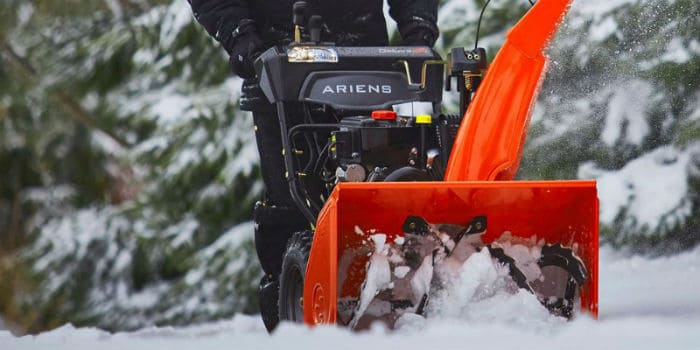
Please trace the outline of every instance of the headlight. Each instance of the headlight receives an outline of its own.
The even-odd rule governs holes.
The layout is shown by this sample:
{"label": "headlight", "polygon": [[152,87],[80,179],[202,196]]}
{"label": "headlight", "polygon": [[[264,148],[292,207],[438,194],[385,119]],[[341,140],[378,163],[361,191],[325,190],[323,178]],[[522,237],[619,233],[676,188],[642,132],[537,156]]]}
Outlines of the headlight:
{"label": "headlight", "polygon": [[330,47],[306,46],[295,46],[287,49],[288,62],[293,63],[338,63],[338,53],[334,48]]}

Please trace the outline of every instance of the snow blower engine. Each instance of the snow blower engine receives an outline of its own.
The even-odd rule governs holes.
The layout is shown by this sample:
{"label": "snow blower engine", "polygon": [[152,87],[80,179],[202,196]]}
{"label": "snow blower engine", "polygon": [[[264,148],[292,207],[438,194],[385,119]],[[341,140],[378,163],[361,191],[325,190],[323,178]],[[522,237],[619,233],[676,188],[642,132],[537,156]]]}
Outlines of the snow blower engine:
{"label": "snow blower engine", "polygon": [[[429,47],[337,47],[320,41],[320,17],[314,16],[309,20],[310,42],[296,43],[286,47],[273,48],[263,53],[257,62],[261,87],[268,99],[276,105],[282,130],[287,130],[282,136],[287,174],[293,199],[309,221],[315,223],[317,216],[336,184],[341,182],[416,181],[442,181],[448,159],[462,116],[440,114],[443,82],[443,60]],[[474,53],[455,48],[454,53],[456,63],[454,73],[460,81],[458,87],[464,99],[477,89],[480,75],[486,67],[486,58],[483,48]],[[430,114],[406,115],[395,112],[391,107],[403,104],[407,106],[419,102],[424,110],[428,104]],[[464,84],[463,71],[473,72],[472,84]]]}
{"label": "snow blower engine", "polygon": [[[310,324],[334,323],[360,330],[379,320],[392,328],[404,314],[430,315],[429,298],[446,285],[451,266],[461,266],[471,255],[486,252],[507,276],[513,290],[528,290],[554,315],[573,318],[577,306],[593,314],[597,313],[597,198],[593,181],[510,181],[516,172],[533,101],[536,97],[546,59],[542,53],[568,6],[567,0],[540,0],[509,34],[507,41],[488,69],[485,49],[452,48],[445,61],[429,47],[340,47],[322,40],[323,19],[316,15],[306,19],[306,4],[298,1],[293,8],[296,41],[288,46],[270,48],[254,62],[260,85],[268,100],[276,105],[282,132],[283,152],[290,194],[312,229],[294,234],[288,243],[280,277],[279,319]],[[443,88],[450,90],[454,82],[460,97],[460,114],[441,114]],[[418,105],[423,109],[418,114],[409,107]]]}

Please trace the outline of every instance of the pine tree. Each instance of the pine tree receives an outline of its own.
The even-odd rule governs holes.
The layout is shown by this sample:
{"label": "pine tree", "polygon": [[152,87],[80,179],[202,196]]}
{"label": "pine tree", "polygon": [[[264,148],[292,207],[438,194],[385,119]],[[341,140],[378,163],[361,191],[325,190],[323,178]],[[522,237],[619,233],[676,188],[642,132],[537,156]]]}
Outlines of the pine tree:
{"label": "pine tree", "polygon": [[[618,2],[578,0],[574,2],[568,17],[549,50],[551,63],[533,119],[518,178],[525,179],[559,179],[598,178],[601,203],[602,242],[650,252],[671,252],[694,246],[700,241],[697,168],[700,164],[700,96],[698,82],[700,78],[700,43],[697,39],[700,7],[696,1],[631,1]],[[440,13],[444,47],[473,46],[476,20],[485,1],[453,1],[445,1]],[[480,42],[493,54],[504,36],[503,28],[508,28],[523,14],[529,5],[525,0],[493,1],[484,13]],[[472,24],[462,27],[464,17]]]}
{"label": "pine tree", "polygon": [[[241,80],[231,78],[222,52],[194,21],[186,2],[86,2],[72,10],[47,1],[34,6],[13,2],[3,6],[3,15],[18,17],[25,12],[25,23],[9,23],[3,60],[12,64],[0,73],[21,77],[2,91],[10,105],[3,108],[2,132],[13,137],[2,137],[1,162],[16,165],[21,170],[8,170],[8,177],[25,168],[33,172],[14,176],[25,182],[11,183],[3,192],[1,212],[6,217],[6,206],[18,197],[26,211],[21,233],[25,238],[34,237],[21,256],[22,268],[35,272],[23,291],[12,290],[13,297],[3,308],[7,318],[32,332],[69,322],[79,325],[95,325],[108,329],[128,329],[162,323],[176,324],[227,316],[235,312],[252,312],[256,310],[255,291],[260,273],[252,245],[251,209],[261,190],[251,118],[236,109],[236,94]],[[9,159],[24,156],[25,165]]]}

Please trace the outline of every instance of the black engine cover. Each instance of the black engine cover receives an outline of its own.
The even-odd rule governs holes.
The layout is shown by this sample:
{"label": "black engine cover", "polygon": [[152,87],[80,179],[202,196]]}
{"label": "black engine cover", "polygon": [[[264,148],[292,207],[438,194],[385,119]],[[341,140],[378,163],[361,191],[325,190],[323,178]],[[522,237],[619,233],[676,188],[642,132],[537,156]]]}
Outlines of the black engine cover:
{"label": "black engine cover", "polygon": [[405,74],[394,72],[329,71],[311,73],[302,86],[299,98],[302,101],[326,104],[341,110],[355,110],[359,106],[367,110],[386,109],[392,105],[420,99],[420,90],[410,89]]}
{"label": "black engine cover", "polygon": [[[430,65],[426,67],[426,84],[424,89],[420,89],[421,71],[424,61],[441,60],[440,56],[428,47],[322,47],[337,54],[337,62],[295,62],[289,58],[285,47],[273,47],[264,52],[255,62],[255,66],[262,90],[271,103],[304,101],[321,103],[332,107],[337,110],[367,111],[390,108],[392,104],[417,101],[431,102],[438,106],[442,99],[443,65]],[[412,85],[409,83],[402,60],[408,62]]]}

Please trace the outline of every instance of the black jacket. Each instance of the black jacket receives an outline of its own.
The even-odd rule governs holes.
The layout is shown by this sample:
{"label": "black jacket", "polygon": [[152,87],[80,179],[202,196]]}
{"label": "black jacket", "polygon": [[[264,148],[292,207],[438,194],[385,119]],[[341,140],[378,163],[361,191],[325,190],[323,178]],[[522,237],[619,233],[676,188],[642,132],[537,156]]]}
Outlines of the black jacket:
{"label": "black jacket", "polygon": [[[231,64],[235,73],[244,78],[253,78],[252,69],[252,61],[257,54],[274,45],[285,45],[293,41],[292,6],[298,0],[189,0],[195,17],[201,23],[209,34],[219,41],[231,57]],[[310,15],[322,15],[325,26],[322,41],[333,42],[339,46],[388,46],[388,37],[383,10],[383,0],[308,0]],[[390,13],[398,25],[399,32],[405,45],[433,45],[439,34],[437,26],[437,10],[439,0],[388,0]],[[247,97],[261,96],[254,91],[257,87],[252,79],[244,84],[242,105],[248,103]]]}
{"label": "black jacket", "polygon": [[[293,37],[292,16],[292,5],[298,0],[189,0],[196,19],[206,28],[207,32],[219,41],[230,54],[234,44],[231,37],[243,20],[252,20],[259,36],[267,47],[289,43]],[[340,46],[386,46],[388,40],[382,7],[384,0],[309,0],[310,13],[322,15],[328,31],[323,39],[335,43]],[[438,35],[438,30],[436,25],[438,0],[388,0],[390,7],[390,14],[397,22],[400,33],[404,39],[419,28],[431,35],[429,45],[433,44]]]}

